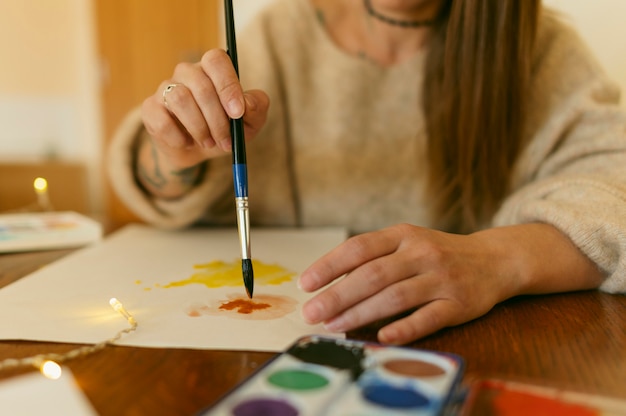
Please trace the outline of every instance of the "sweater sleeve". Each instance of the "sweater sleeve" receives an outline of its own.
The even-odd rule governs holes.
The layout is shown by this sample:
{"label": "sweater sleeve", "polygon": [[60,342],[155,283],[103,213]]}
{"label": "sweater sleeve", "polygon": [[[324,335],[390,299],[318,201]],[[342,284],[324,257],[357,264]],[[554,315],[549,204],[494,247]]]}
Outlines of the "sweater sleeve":
{"label": "sweater sleeve", "polygon": [[135,161],[138,144],[147,133],[144,128],[138,107],[129,113],[119,126],[113,137],[108,150],[107,169],[110,182],[117,195],[126,206],[141,219],[160,228],[171,229],[183,228],[197,221],[209,212],[213,211],[218,223],[218,218],[224,220],[227,214],[220,203],[224,198],[224,194],[232,188],[232,176],[230,168],[224,165],[226,157],[210,162],[197,186],[180,198],[172,200],[159,199],[148,194],[140,187],[135,177]]}
{"label": "sweater sleeve", "polygon": [[575,33],[567,27],[557,25],[547,29],[539,43],[543,46],[536,64],[534,89],[536,93],[529,114],[532,138],[516,167],[512,193],[506,198],[493,221],[495,226],[534,222],[551,223],[571,239],[578,248],[594,262],[607,276],[600,289],[612,293],[626,292],[626,116],[619,106],[619,91],[607,78]]}

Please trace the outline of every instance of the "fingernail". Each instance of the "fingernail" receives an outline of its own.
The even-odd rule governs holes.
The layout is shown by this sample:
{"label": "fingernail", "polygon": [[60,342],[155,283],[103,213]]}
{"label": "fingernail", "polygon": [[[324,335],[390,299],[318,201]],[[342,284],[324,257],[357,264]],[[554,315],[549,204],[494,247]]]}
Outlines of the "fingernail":
{"label": "fingernail", "polygon": [[345,332],[346,330],[346,324],[345,320],[341,317],[328,321],[323,325],[325,329],[331,332]]}
{"label": "fingernail", "polygon": [[300,276],[297,282],[298,288],[306,292],[309,292],[315,289],[316,283],[319,279],[316,278],[316,275],[305,271]]}
{"label": "fingernail", "polygon": [[209,149],[215,146],[215,142],[213,140],[207,139],[201,143],[202,148]]}
{"label": "fingernail", "polygon": [[255,111],[257,108],[257,102],[255,98],[252,95],[246,94],[245,93],[244,98],[246,105],[246,109],[248,110]]}
{"label": "fingernail", "polygon": [[395,343],[399,335],[397,330],[392,327],[382,327],[378,332],[377,337],[380,342],[387,343]]}
{"label": "fingernail", "polygon": [[323,306],[318,302],[313,302],[309,301],[303,306],[302,313],[303,317],[307,323],[311,324],[315,324],[320,322],[323,315]]}
{"label": "fingernail", "polygon": [[241,118],[244,112],[244,103],[242,100],[234,99],[228,102],[228,111],[229,115],[231,118],[236,119]]}
{"label": "fingernail", "polygon": [[[298,278],[297,283],[297,288],[301,290],[307,292],[309,291],[307,285],[302,283],[304,282],[303,281],[302,275]],[[305,281],[304,281],[305,284],[307,282]]]}

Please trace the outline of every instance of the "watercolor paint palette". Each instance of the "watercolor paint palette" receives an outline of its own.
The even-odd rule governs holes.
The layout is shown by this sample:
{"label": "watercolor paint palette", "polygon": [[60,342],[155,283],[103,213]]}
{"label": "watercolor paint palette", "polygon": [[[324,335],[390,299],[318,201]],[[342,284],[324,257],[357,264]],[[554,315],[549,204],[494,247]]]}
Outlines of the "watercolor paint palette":
{"label": "watercolor paint palette", "polygon": [[327,415],[352,415],[356,416],[379,415],[439,415],[446,409],[457,390],[464,368],[462,357],[447,353],[388,346],[373,343],[320,336],[308,336],[300,339],[284,352],[266,364],[201,415],[224,415],[243,416],[262,415],[285,416]]}
{"label": "watercolor paint palette", "polygon": [[61,211],[57,212],[45,212],[4,214],[0,215],[0,253],[56,249],[75,247],[86,245],[101,240],[103,232],[102,227],[99,223],[79,213],[68,211]]}

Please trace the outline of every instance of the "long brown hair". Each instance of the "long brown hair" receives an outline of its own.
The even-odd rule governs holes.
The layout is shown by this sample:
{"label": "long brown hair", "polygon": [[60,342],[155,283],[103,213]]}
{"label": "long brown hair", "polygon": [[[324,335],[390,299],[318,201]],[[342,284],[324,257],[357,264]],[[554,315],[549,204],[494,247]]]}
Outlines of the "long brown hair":
{"label": "long brown hair", "polygon": [[425,77],[423,102],[429,139],[428,147],[429,165],[429,189],[436,202],[434,214],[441,228],[459,232],[468,232],[476,229],[495,212],[508,189],[514,163],[524,144],[524,115],[531,68],[532,51],[541,7],[541,0],[446,0],[431,42]]}

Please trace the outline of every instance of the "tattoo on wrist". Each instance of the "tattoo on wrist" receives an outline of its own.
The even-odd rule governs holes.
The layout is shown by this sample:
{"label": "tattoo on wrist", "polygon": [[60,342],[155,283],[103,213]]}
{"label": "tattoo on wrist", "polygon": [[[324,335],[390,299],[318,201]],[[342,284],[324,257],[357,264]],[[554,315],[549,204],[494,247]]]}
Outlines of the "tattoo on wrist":
{"label": "tattoo on wrist", "polygon": [[141,179],[156,189],[160,189],[167,184],[167,178],[163,174],[159,165],[159,161],[155,145],[150,141],[150,147],[151,155],[153,162],[153,171],[149,172],[142,164],[139,164],[138,168],[138,173]]}
{"label": "tattoo on wrist", "polygon": [[319,9],[316,9],[316,16],[320,24],[325,27],[326,25],[325,16],[323,12]]}
{"label": "tattoo on wrist", "polygon": [[169,172],[171,175],[179,178],[180,182],[184,185],[188,187],[192,187],[197,181],[199,175],[198,174],[200,170],[200,165],[196,165],[194,166]]}
{"label": "tattoo on wrist", "polygon": [[[201,163],[197,165],[186,168],[171,171],[166,175],[159,164],[159,160],[156,148],[154,144],[150,142],[151,150],[151,156],[153,160],[153,169],[150,171],[140,164],[137,169],[137,174],[143,182],[155,189],[163,189],[165,186],[174,184],[181,186],[182,190],[185,192],[195,186],[205,168],[206,163]],[[177,178],[173,182],[172,178]]]}

